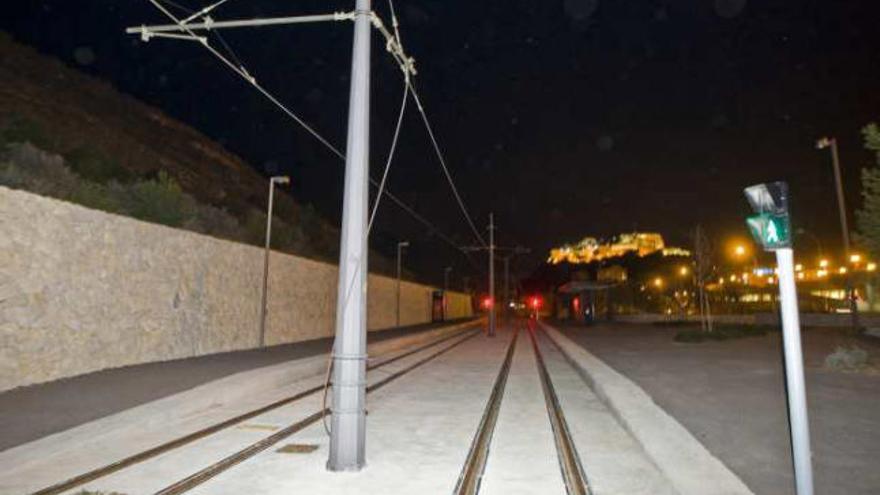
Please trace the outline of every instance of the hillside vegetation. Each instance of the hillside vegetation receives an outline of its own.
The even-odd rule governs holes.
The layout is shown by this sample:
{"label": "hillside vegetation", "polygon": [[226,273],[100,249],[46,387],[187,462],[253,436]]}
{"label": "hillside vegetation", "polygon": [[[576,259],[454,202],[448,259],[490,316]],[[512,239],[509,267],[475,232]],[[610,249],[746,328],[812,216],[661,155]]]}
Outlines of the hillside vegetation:
{"label": "hillside vegetation", "polygon": [[[120,92],[104,81],[83,74],[14,40],[0,32],[0,184],[28,190],[107,211],[255,245],[262,245],[266,219],[267,181],[246,162],[196,130],[135,99]],[[338,260],[338,229],[317,214],[310,205],[300,205],[287,194],[277,194],[273,222],[273,248],[333,263]],[[386,272],[391,263],[373,254],[370,265]]]}

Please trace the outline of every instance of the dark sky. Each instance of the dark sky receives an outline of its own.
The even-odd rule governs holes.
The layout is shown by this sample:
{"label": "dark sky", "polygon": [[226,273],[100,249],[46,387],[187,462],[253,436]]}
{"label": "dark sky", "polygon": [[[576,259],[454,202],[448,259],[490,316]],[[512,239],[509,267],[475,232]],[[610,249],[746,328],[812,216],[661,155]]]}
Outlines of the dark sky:
{"label": "dark sky", "polygon": [[[521,243],[534,249],[531,265],[541,260],[550,246],[589,235],[603,236],[634,229],[662,232],[672,242],[687,244],[687,233],[699,221],[720,239],[735,233],[744,236],[742,187],[767,180],[788,180],[792,186],[794,224],[816,233],[828,247],[836,247],[839,232],[829,154],[814,149],[815,139],[827,133],[838,137],[850,211],[859,204],[858,174],[871,158],[861,147],[860,127],[880,117],[880,3],[874,1],[742,0],[601,1],[597,0],[397,0],[404,41],[420,68],[417,84],[460,190],[479,225],[495,210],[501,244]],[[291,173],[296,196],[338,222],[343,174],[336,158],[194,43],[158,40],[145,44],[122,33],[124,26],[165,21],[146,1],[22,1],[6,6],[0,26],[22,41],[113,83],[118,88],[160,108],[218,140],[264,172]],[[340,147],[345,143],[351,23],[227,31],[223,38],[260,82]],[[415,111],[406,117],[399,154],[391,174],[391,189],[464,245],[475,242],[456,206]],[[402,92],[400,73],[374,37],[372,169],[380,175]],[[377,242],[388,244],[399,236],[414,240],[413,256],[439,268],[456,257],[391,206],[381,208]],[[216,19],[350,10],[353,2],[231,0],[213,15]],[[203,5],[193,0],[175,0],[190,9]],[[387,18],[387,3],[378,0],[374,6]]]}

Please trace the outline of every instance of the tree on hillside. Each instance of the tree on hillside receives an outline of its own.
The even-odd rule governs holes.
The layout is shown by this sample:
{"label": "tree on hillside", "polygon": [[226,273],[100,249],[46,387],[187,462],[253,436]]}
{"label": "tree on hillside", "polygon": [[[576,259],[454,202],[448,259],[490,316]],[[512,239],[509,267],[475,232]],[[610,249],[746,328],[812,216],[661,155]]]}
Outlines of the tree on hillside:
{"label": "tree on hillside", "polygon": [[870,254],[873,259],[880,259],[880,127],[875,123],[871,123],[862,130],[865,142],[865,148],[877,154],[874,166],[862,169],[862,189],[863,207],[856,212],[856,220],[859,242]]}
{"label": "tree on hillside", "polygon": [[706,285],[713,275],[712,258],[712,250],[711,245],[702,227],[698,224],[695,228],[693,234],[694,252],[693,250],[694,266],[694,282],[697,287],[701,321],[702,330],[711,332],[713,328],[708,295],[706,291]]}

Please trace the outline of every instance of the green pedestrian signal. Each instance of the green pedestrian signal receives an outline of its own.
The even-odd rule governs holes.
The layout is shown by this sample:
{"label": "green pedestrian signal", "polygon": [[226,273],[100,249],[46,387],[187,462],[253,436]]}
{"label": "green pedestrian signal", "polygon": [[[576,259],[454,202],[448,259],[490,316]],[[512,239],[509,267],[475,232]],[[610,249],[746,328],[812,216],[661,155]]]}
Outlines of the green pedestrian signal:
{"label": "green pedestrian signal", "polygon": [[747,218],[747,224],[753,237],[765,250],[772,251],[779,249],[791,247],[791,241],[788,205],[788,188],[785,182],[774,182],[772,183],[760,184],[746,188],[744,192],[752,208],[756,214]]}
{"label": "green pedestrian signal", "polygon": [[774,250],[791,246],[790,231],[789,223],[787,215],[776,215],[765,213],[747,217],[747,224],[754,239],[763,246],[765,250]]}

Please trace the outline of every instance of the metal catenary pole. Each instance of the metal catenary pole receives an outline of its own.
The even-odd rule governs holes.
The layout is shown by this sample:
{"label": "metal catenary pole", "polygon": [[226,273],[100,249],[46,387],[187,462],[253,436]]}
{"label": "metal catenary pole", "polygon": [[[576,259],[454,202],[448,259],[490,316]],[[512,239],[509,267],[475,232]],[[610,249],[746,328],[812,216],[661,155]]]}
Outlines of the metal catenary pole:
{"label": "metal catenary pole", "polygon": [[797,495],[813,495],[813,482],[811,461],[810,438],[805,389],[799,318],[793,261],[793,253],[792,248],[776,249],[783,332],[784,352],[792,449]]}
{"label": "metal catenary pole", "polygon": [[262,349],[265,345],[266,324],[268,307],[268,281],[270,252],[271,230],[273,212],[274,196],[274,188],[275,184],[288,184],[290,180],[288,176],[275,176],[270,178],[269,183],[269,195],[267,211],[267,220],[265,240],[264,261],[261,298],[260,315],[259,345]]}
{"label": "metal catenary pole", "polygon": [[327,467],[330,471],[359,471],[365,464],[366,309],[367,305],[367,229],[370,91],[370,58],[371,0],[356,0],[349,108],[347,145],[336,318],[336,336],[333,359],[331,434]]}
{"label": "metal catenary pole", "polygon": [[[845,263],[849,261],[851,255],[849,234],[846,213],[845,200],[841,176],[838,151],[836,138],[831,138],[830,143],[836,188],[844,251]],[[853,329],[858,329],[859,325],[858,309],[855,295],[855,291],[852,280],[851,270],[847,270],[845,281],[846,285],[846,290],[849,301],[851,317],[851,324]]]}
{"label": "metal catenary pole", "polygon": [[492,213],[490,213],[489,218],[489,298],[490,303],[489,312],[489,321],[488,336],[493,337],[495,334],[496,326],[495,315],[496,308],[495,293],[495,286],[494,253],[495,249],[494,240],[494,218]]}

